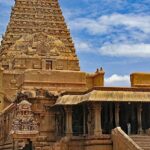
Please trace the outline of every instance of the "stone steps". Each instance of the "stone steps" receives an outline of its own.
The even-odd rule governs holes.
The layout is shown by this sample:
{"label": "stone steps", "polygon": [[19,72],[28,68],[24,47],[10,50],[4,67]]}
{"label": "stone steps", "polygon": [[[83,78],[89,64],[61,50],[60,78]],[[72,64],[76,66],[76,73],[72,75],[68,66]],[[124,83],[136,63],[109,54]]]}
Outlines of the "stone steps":
{"label": "stone steps", "polygon": [[150,150],[150,136],[148,135],[133,135],[129,136],[131,137],[133,141],[137,144],[144,150]]}
{"label": "stone steps", "polygon": [[0,145],[0,150],[12,150],[13,148],[13,144],[11,143],[5,143],[4,145]]}

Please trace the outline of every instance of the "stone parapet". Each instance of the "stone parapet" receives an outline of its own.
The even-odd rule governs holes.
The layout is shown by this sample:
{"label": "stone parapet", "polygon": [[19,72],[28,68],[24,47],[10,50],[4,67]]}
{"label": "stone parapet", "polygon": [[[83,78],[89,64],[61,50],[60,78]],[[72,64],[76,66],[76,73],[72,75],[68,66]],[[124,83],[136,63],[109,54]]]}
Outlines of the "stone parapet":
{"label": "stone parapet", "polygon": [[132,73],[130,76],[131,85],[132,87],[136,87],[143,88],[141,87],[146,88],[150,88],[150,73],[141,73],[137,72],[139,73]]}
{"label": "stone parapet", "polygon": [[112,132],[113,148],[113,150],[141,150],[143,149],[139,147],[126,133],[119,127],[115,128]]}

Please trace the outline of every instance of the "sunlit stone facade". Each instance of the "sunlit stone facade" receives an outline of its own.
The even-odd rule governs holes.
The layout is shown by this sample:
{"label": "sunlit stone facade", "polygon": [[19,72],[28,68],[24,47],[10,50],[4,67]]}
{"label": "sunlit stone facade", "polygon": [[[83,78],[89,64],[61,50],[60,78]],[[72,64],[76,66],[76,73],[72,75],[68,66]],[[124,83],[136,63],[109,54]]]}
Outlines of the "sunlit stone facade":
{"label": "sunlit stone facade", "polygon": [[[131,88],[126,88],[120,87],[116,88],[112,87],[104,87],[104,72],[103,68],[99,68],[93,73],[88,73],[80,71],[79,61],[77,57],[73,42],[61,11],[59,4],[57,0],[16,0],[12,10],[10,20],[0,46],[0,112],[0,150],[89,150],[114,150],[141,149],[140,145],[145,137],[149,141],[150,115],[150,74],[140,73],[135,73],[131,75]],[[148,144],[147,145],[141,144],[143,146],[150,148]]]}

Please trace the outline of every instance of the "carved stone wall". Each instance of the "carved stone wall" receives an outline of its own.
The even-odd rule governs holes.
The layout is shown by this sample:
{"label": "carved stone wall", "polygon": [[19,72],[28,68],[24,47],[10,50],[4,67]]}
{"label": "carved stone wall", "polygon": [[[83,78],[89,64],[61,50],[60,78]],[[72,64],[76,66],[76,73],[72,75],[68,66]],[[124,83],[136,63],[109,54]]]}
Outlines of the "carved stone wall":
{"label": "carved stone wall", "polygon": [[24,100],[22,101],[17,105],[16,116],[15,115],[12,123],[12,128],[11,133],[15,139],[20,138],[20,136],[25,135],[26,135],[26,138],[30,138],[31,135],[35,135],[39,133],[39,131],[38,122],[33,113],[31,109],[31,103],[27,102],[29,101]]}
{"label": "carved stone wall", "polygon": [[24,0],[16,0],[15,5],[12,9],[10,23],[8,24],[6,32],[3,38],[0,50],[1,50],[1,56],[0,60],[2,61],[2,65],[4,69],[40,69],[45,68],[43,63],[48,61],[52,61],[52,69],[61,70],[73,70],[78,71],[80,70],[79,65],[78,59],[76,55],[74,45],[71,37],[60,8],[57,0],[48,1],[46,0],[41,1],[33,0],[28,1]]}

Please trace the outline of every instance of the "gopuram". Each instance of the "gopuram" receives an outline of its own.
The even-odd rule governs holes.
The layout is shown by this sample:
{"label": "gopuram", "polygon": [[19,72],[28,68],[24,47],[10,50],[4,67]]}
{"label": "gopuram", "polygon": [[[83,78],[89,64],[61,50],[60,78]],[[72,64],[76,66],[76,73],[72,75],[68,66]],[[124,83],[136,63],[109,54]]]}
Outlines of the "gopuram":
{"label": "gopuram", "polygon": [[131,74],[131,87],[104,87],[104,72],[103,68],[96,69],[95,73],[88,73],[80,71],[79,61],[77,57],[74,45],[60,8],[58,0],[15,0],[15,4],[12,10],[10,20],[5,33],[2,38],[0,49],[0,150],[144,150],[150,150],[150,74],[146,73],[135,73]]}

